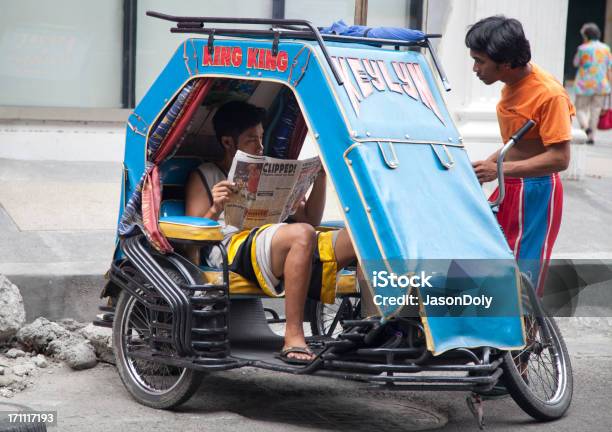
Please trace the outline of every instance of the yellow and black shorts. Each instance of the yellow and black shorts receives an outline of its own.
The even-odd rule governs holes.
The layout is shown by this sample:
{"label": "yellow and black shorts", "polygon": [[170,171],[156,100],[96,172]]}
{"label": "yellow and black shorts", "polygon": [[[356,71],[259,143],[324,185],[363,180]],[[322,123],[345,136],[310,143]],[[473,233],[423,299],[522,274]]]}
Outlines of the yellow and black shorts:
{"label": "yellow and black shorts", "polygon": [[[231,238],[227,247],[229,267],[230,271],[253,283],[258,285],[265,295],[273,297],[284,297],[284,281],[280,280],[275,286],[270,280],[271,269],[269,268],[271,251],[269,247],[263,248],[262,245],[265,239],[264,231],[272,225],[266,225],[259,228],[234,234]],[[312,258],[312,269],[308,292],[308,298],[330,304],[334,303],[336,286],[337,264],[334,251],[334,247],[337,231],[317,232],[317,245]],[[234,277],[230,279],[230,292],[233,292],[232,285]],[[264,252],[267,256],[261,256]]]}

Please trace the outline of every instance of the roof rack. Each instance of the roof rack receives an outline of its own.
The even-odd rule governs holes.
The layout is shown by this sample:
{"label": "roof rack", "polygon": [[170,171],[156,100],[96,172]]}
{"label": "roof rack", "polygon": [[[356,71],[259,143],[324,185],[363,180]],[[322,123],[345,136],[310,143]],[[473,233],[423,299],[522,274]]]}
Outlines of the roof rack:
{"label": "roof rack", "polygon": [[[316,40],[339,86],[344,84],[342,77],[333,63],[325,45],[325,40],[329,41],[349,43],[360,43],[377,46],[394,46],[397,51],[401,46],[426,48],[430,51],[433,63],[437,70],[445,90],[450,91],[450,85],[429,39],[442,37],[440,34],[426,34],[422,40],[416,41],[405,41],[390,39],[384,39],[323,34],[310,22],[306,20],[288,19],[258,18],[201,17],[174,16],[153,11],[147,11],[145,15],[177,23],[176,27],[169,29],[173,33],[192,33],[209,34],[208,49],[213,50],[214,36],[274,36],[272,51],[277,52],[280,39],[293,39]],[[238,28],[204,28],[204,23],[231,24],[268,25],[276,27],[267,30]]]}

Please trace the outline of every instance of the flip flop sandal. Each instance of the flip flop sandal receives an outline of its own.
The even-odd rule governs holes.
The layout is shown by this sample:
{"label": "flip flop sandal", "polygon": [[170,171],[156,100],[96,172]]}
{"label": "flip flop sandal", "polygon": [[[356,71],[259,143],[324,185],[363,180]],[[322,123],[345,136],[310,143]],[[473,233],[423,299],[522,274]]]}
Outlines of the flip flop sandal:
{"label": "flip flop sandal", "polygon": [[279,352],[275,357],[289,364],[300,365],[307,365],[311,363],[314,358],[309,360],[289,357],[288,355],[292,353],[306,354],[307,355],[314,356],[314,353],[307,347],[288,347]]}

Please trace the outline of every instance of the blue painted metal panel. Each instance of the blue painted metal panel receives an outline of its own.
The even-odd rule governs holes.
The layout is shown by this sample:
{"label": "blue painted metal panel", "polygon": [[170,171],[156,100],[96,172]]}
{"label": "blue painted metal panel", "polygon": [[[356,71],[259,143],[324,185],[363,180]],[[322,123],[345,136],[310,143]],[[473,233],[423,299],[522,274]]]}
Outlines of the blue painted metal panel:
{"label": "blue painted metal panel", "polygon": [[446,107],[435,78],[424,56],[418,52],[375,49],[371,47],[342,45],[328,48],[347,84],[343,86],[335,86],[351,126],[351,130],[357,133],[356,139],[382,138],[397,141],[406,140],[447,142],[459,144],[459,134]]}

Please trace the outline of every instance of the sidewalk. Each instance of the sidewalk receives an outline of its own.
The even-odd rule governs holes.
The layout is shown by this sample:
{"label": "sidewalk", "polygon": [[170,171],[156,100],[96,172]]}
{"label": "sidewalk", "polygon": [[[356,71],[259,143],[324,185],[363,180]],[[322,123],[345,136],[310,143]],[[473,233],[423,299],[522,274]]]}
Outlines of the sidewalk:
{"label": "sidewalk", "polygon": [[559,235],[553,251],[553,258],[612,259],[612,130],[608,131],[598,131],[595,146],[584,145],[585,161],[584,174],[580,181],[564,180],[564,200],[563,219]]}
{"label": "sidewalk", "polygon": [[[108,268],[114,248],[116,220],[120,193],[121,165],[113,162],[84,162],[20,161],[0,158],[0,242],[5,246],[0,249],[0,273],[4,273],[20,287],[27,307],[28,322],[43,314],[52,320],[69,316],[86,322],[96,314],[104,274]],[[612,131],[600,132],[596,146],[585,146],[585,175],[581,181],[566,180],[564,184],[565,198],[562,227],[553,253],[554,258],[581,259],[612,259],[612,148]],[[329,200],[325,217],[334,219],[339,217],[333,200]]]}
{"label": "sidewalk", "polygon": [[0,272],[5,274],[20,287],[26,307],[27,320],[31,321],[41,315],[54,319],[72,317],[88,322],[95,315],[99,301],[98,297],[103,281],[103,275],[108,268],[114,246],[116,220],[120,194],[121,164],[109,162],[40,162],[0,159],[0,244],[5,245],[0,250]]}

